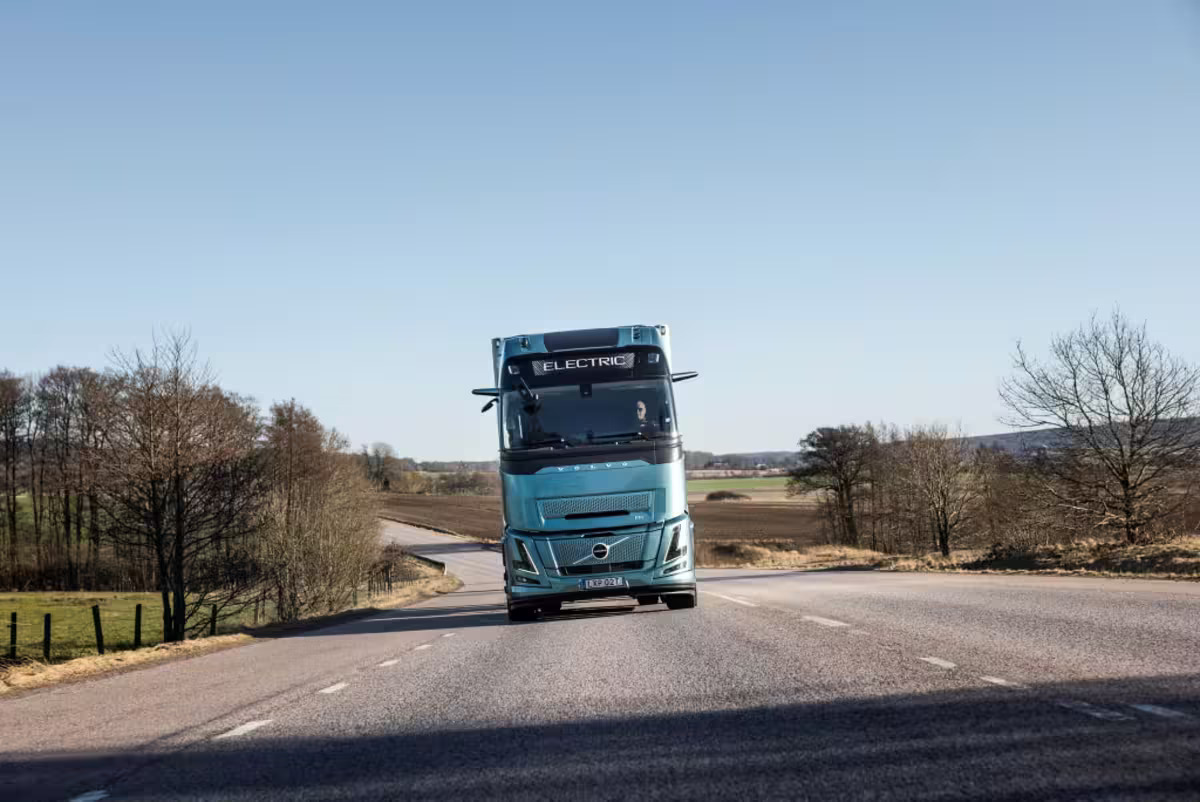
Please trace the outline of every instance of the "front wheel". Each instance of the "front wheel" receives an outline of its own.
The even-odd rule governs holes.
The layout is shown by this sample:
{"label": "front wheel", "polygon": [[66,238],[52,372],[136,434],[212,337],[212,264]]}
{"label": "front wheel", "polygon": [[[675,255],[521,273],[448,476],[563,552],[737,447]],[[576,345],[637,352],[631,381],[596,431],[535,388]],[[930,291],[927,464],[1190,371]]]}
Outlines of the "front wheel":
{"label": "front wheel", "polygon": [[697,596],[695,592],[689,593],[681,593],[667,594],[662,597],[668,608],[672,610],[683,609],[689,609],[697,607]]}
{"label": "front wheel", "polygon": [[526,622],[536,620],[537,616],[537,612],[535,608],[526,606],[515,606],[509,602],[507,609],[507,617],[510,622]]}
{"label": "front wheel", "polygon": [[656,594],[655,596],[638,596],[637,599],[638,604],[643,606],[655,604],[659,602],[659,598]]}

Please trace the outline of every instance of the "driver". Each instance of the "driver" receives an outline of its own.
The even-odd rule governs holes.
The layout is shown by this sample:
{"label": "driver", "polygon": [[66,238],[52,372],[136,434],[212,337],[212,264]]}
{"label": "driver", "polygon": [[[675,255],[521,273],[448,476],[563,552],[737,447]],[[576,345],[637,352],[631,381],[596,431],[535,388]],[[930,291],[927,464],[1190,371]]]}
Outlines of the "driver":
{"label": "driver", "polygon": [[652,436],[658,434],[659,430],[659,425],[647,416],[647,406],[644,401],[638,400],[635,407],[637,422],[637,431],[647,436]]}

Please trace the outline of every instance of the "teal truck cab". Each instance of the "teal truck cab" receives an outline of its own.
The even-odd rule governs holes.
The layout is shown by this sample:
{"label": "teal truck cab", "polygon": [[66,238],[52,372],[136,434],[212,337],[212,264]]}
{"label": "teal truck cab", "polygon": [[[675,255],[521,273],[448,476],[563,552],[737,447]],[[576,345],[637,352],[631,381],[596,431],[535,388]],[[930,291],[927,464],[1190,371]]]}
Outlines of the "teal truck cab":
{"label": "teal truck cab", "polygon": [[504,520],[501,544],[509,620],[525,620],[560,611],[563,603],[609,597],[632,597],[640,604],[664,603],[671,609],[696,607],[693,525],[687,507],[683,451],[672,384],[696,376],[696,372],[672,373],[668,327],[643,325],[513,336],[492,340],[494,386],[472,391],[492,398],[482,411],[497,407]]}

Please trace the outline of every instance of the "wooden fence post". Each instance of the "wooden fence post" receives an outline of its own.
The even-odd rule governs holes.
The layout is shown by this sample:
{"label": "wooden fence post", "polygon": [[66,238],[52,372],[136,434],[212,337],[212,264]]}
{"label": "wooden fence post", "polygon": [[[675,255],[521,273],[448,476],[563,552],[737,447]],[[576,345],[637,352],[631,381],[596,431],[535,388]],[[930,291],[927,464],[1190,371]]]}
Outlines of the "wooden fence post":
{"label": "wooden fence post", "polygon": [[99,605],[92,605],[92,612],[98,655],[104,655],[104,644]]}
{"label": "wooden fence post", "polygon": [[49,663],[51,654],[51,613],[46,613],[44,616],[43,653],[44,660]]}
{"label": "wooden fence post", "polygon": [[211,637],[216,635],[217,619],[217,605],[213,604],[211,607],[210,636]]}
{"label": "wooden fence post", "polygon": [[143,606],[139,602],[135,607],[135,627],[133,648],[137,649],[141,647],[142,613]]}
{"label": "wooden fence post", "polygon": [[10,626],[10,638],[8,655],[9,659],[15,659],[17,655],[17,621],[18,615],[15,611],[11,613]]}

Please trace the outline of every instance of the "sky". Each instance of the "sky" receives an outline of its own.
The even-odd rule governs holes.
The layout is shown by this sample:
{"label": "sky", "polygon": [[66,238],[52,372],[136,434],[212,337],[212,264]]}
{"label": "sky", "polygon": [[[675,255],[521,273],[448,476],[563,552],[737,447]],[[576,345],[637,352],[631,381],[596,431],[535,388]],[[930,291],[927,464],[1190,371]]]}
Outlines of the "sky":
{"label": "sky", "polygon": [[188,328],[225,386],[268,403],[293,397],[357,444],[384,441],[416,459],[492,459],[497,449],[495,421],[468,390],[491,385],[490,338],[522,333],[642,323],[671,325],[675,370],[699,370],[701,378],[675,387],[685,447],[716,452],[789,449],[812,427],[862,421],[950,422],[975,435],[1003,430],[997,387],[1019,338],[1038,353],[1053,336],[1116,304],[1176,354],[1200,363],[1200,9],[1192,3],[1159,1],[799,2],[57,3],[0,3],[0,367],[27,374],[62,364],[107,367],[112,350],[147,346],[156,330]]}

